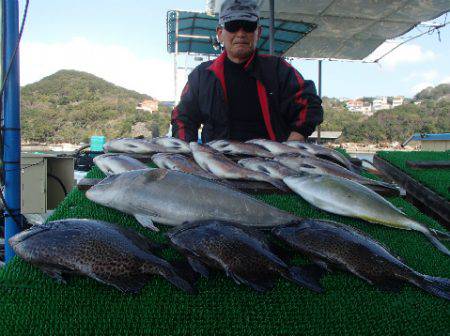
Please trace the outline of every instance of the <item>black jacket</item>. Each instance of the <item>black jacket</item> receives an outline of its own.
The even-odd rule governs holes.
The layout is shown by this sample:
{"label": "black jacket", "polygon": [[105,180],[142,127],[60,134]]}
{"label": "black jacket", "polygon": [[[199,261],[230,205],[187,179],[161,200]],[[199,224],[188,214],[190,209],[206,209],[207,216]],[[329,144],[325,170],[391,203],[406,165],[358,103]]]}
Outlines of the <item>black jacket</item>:
{"label": "black jacket", "polygon": [[[303,79],[301,75],[287,62],[282,58],[254,53],[244,67],[256,80],[259,99],[267,132],[271,140],[285,141],[291,132],[295,131],[307,137],[314,131],[315,127],[323,121],[323,110],[321,104],[321,100],[317,95],[314,83]],[[224,77],[224,61],[227,56],[224,51],[217,59],[203,63],[196,67],[188,77],[188,81],[182,92],[180,102],[172,113],[172,136],[188,141],[197,141],[198,128],[203,124],[202,141],[207,142],[217,139],[229,139],[229,127],[226,85]]]}

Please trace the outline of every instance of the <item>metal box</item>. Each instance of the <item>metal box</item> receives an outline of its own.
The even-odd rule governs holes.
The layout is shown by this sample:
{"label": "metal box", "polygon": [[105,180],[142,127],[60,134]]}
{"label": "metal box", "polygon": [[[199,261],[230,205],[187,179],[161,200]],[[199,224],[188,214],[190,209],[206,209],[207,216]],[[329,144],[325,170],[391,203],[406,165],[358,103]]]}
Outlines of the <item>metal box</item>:
{"label": "metal box", "polygon": [[60,202],[65,198],[65,191],[70,192],[74,184],[74,160],[72,156],[60,153],[50,154],[46,153],[42,154],[23,152],[21,156],[21,202],[22,214],[42,214],[57,207]]}

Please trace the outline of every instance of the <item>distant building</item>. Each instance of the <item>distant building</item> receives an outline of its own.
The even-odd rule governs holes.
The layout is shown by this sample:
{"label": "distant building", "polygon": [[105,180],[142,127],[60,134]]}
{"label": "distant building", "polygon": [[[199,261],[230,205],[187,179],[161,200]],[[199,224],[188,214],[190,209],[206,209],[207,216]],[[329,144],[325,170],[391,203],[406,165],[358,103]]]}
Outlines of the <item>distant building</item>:
{"label": "distant building", "polygon": [[158,103],[160,103],[156,100],[145,100],[141,102],[136,106],[137,111],[138,110],[141,110],[150,112],[151,113],[158,110]]}
{"label": "distant building", "polygon": [[[335,142],[339,139],[342,134],[342,132],[338,131],[321,131],[320,136],[320,143],[331,142]],[[318,136],[318,132],[316,131],[314,131],[308,139],[309,141],[314,142],[316,141]]]}
{"label": "distant building", "polygon": [[362,113],[365,115],[372,115],[373,113],[371,104],[363,101],[364,100],[355,99],[357,100],[348,100],[346,103],[346,107],[347,107],[349,111]]}
{"label": "distant building", "polygon": [[426,151],[446,151],[450,150],[450,133],[432,134],[423,134],[417,133],[412,136],[403,143],[402,147],[406,146],[409,142],[419,142],[420,144],[421,150]]}
{"label": "distant building", "polygon": [[392,107],[393,108],[397,106],[403,105],[404,101],[404,96],[397,96],[393,98]]}
{"label": "distant building", "polygon": [[383,110],[386,109],[390,109],[391,107],[392,106],[388,104],[386,95],[382,97],[378,97],[372,101],[374,102],[372,104],[373,111]]}

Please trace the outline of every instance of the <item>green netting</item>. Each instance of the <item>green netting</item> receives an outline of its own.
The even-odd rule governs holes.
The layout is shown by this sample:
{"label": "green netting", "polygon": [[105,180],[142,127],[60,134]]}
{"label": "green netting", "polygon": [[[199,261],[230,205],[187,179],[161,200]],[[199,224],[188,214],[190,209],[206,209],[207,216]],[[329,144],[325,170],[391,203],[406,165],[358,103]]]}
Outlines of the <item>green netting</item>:
{"label": "green netting", "polygon": [[[37,335],[62,334],[191,334],[204,335],[219,334],[256,335],[289,334],[325,335],[336,334],[377,334],[440,335],[448,334],[450,327],[450,303],[408,285],[399,294],[383,292],[348,274],[338,272],[324,277],[323,284],[326,294],[316,294],[280,278],[275,289],[264,294],[259,294],[244,286],[238,286],[230,279],[219,273],[214,273],[210,279],[202,279],[198,284],[199,294],[194,296],[183,293],[158,277],[153,278],[138,295],[125,295],[114,289],[83,277],[75,277],[66,285],[59,284],[16,257],[10,264],[0,271],[0,287],[2,294],[0,301],[1,320],[0,329],[1,334],[22,333]],[[450,259],[441,254],[419,233],[402,231],[369,224],[329,214],[313,208],[296,196],[265,195],[259,197],[269,203],[301,216],[337,220],[360,228],[387,245],[406,260],[409,265],[422,272],[437,276],[450,277]],[[86,199],[82,192],[74,189],[55,212],[51,219],[75,217],[101,219],[121,224],[134,229],[159,242],[166,241],[161,233],[153,233],[139,226],[134,219],[111,209],[96,205]],[[401,198],[392,198],[392,202],[411,216],[435,228],[443,229]],[[165,251],[164,257],[170,260],[178,256],[170,249]],[[99,171],[95,168],[88,176],[101,177]],[[305,262],[298,255],[294,262]]]}
{"label": "green netting", "polygon": [[426,186],[436,192],[450,201],[450,169],[412,169],[406,165],[406,161],[450,161],[450,151],[440,152],[414,151],[416,152],[396,152],[382,151],[377,153],[379,157],[389,162]]}

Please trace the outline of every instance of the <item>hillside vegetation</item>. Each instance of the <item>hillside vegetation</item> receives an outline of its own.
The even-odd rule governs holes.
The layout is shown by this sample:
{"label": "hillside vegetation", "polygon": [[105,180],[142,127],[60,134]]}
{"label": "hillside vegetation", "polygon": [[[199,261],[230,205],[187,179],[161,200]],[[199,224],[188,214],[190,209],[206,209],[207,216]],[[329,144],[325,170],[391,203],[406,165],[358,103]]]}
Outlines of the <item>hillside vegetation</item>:
{"label": "hillside vegetation", "polygon": [[[160,105],[158,112],[151,113],[135,109],[138,103],[152,97],[119,87],[88,73],[69,70],[62,70],[37,82],[23,87],[21,95],[22,113],[22,137],[24,141],[53,143],[60,142],[77,143],[88,140],[91,135],[104,135],[108,138],[113,138],[140,135],[131,129],[138,124],[140,130],[146,130],[154,136],[166,134],[170,124],[170,107]],[[418,93],[412,101],[390,110],[379,111],[370,117],[349,111],[342,102],[334,98],[323,97],[323,105],[325,113],[325,119],[322,125],[322,130],[331,131],[343,131],[342,141],[375,143],[382,142],[403,141],[414,133],[450,132],[450,84],[443,84],[433,88],[428,88]],[[419,100],[421,105],[415,105]]]}
{"label": "hillside vegetation", "polygon": [[70,70],[62,70],[37,82],[23,87],[21,93],[22,123],[22,140],[33,142],[47,142],[51,143],[62,142],[78,143],[87,140],[92,135],[104,135],[111,138],[130,136],[133,124],[140,123],[157,135],[167,132],[170,118],[167,109],[152,114],[148,112],[136,109],[137,103],[152,97],[119,87],[93,75],[88,73]]}
{"label": "hillside vegetation", "polygon": [[[433,88],[428,88],[416,94],[412,102],[402,105],[390,110],[383,110],[379,111],[370,117],[355,123],[348,123],[343,129],[343,136],[346,141],[376,143],[386,141],[390,142],[395,141],[403,141],[415,133],[441,133],[450,131],[450,84],[442,84]],[[420,105],[415,105],[414,102],[420,102]]]}

